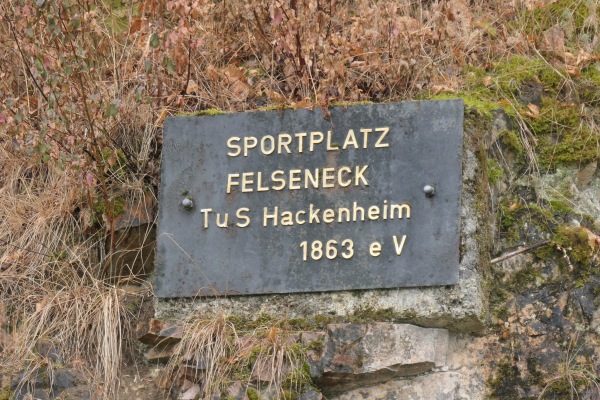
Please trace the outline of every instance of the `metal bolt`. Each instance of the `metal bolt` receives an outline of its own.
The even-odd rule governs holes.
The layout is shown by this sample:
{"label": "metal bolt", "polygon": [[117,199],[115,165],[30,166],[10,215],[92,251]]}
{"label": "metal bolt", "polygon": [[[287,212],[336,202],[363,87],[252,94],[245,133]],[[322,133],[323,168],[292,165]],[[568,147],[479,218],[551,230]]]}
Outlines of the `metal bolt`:
{"label": "metal bolt", "polygon": [[433,197],[435,193],[435,189],[434,187],[430,185],[426,185],[425,187],[424,185],[423,191],[427,197]]}
{"label": "metal bolt", "polygon": [[188,198],[184,198],[182,201],[182,204],[185,209],[192,209],[194,205],[192,200]]}

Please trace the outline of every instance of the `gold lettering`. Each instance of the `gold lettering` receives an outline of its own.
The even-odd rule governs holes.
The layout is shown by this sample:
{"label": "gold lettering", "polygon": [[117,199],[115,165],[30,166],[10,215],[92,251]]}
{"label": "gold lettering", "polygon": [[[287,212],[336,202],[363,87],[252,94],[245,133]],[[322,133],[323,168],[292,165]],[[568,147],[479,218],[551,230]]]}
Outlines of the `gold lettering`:
{"label": "gold lettering", "polygon": [[268,191],[270,187],[266,187],[262,186],[262,172],[258,172],[257,175],[257,192],[261,192]]}
{"label": "gold lettering", "polygon": [[398,204],[392,204],[390,208],[390,219],[394,219],[394,210],[398,210],[398,219],[402,219],[403,217],[403,211],[407,212],[406,213],[406,217],[410,220],[410,213],[411,209],[409,204],[404,203],[400,205]]}
{"label": "gold lettering", "polygon": [[299,139],[298,144],[298,153],[302,153],[303,151],[304,138],[307,136],[307,133],[296,133],[295,136],[296,137]]}
{"label": "gold lettering", "polygon": [[233,181],[232,177],[233,178],[238,178],[241,176],[237,173],[233,173],[235,174],[228,174],[228,179],[226,191],[227,194],[231,193],[231,190],[232,186],[239,186],[239,182],[237,181]]}
{"label": "gold lettering", "polygon": [[242,183],[241,188],[242,186],[242,192],[253,192],[253,191],[252,187],[248,188],[247,187],[247,186],[251,186],[254,182],[252,178],[254,174],[253,172],[244,172],[246,173],[242,173]]}
{"label": "gold lettering", "polygon": [[393,239],[397,256],[400,256],[402,252],[405,242],[407,235],[403,235],[402,239],[400,243],[398,243],[398,238],[394,235],[393,234]]}
{"label": "gold lettering", "polygon": [[[266,135],[268,136],[264,136],[261,140],[261,150],[263,154],[268,155],[272,154],[275,150],[275,141],[273,137],[274,136]],[[270,148],[268,151],[265,147],[265,142],[270,139]]]}
{"label": "gold lettering", "polygon": [[221,228],[223,228],[227,227],[228,223],[228,218],[229,214],[228,213],[224,213],[225,217],[224,222],[220,222],[221,213],[217,213],[216,216],[216,225]]}
{"label": "gold lettering", "polygon": [[283,178],[277,178],[277,176],[282,175],[284,175],[284,171],[280,170],[275,170],[271,175],[271,180],[274,182],[278,182],[281,184],[278,186],[272,186],[271,189],[274,190],[282,190],[286,185],[285,179]]}
{"label": "gold lettering", "polygon": [[300,215],[304,215],[307,213],[303,210],[301,210],[296,213],[296,223],[299,225],[301,225],[305,224],[306,221],[304,219],[300,219]]}
{"label": "gold lettering", "polygon": [[327,133],[326,148],[327,151],[338,151],[340,150],[339,145],[333,146],[332,145],[331,140],[332,136],[332,132],[330,129]]}
{"label": "gold lettering", "polygon": [[322,214],[323,222],[327,223],[331,223],[334,222],[335,218],[335,211],[332,209],[325,209]]}
{"label": "gold lettering", "polygon": [[300,173],[303,172],[299,169],[294,169],[289,171],[289,184],[288,186],[290,190],[298,190],[302,188],[300,187],[302,186],[295,184],[300,182],[301,180]]}
{"label": "gold lettering", "polygon": [[278,206],[274,207],[274,213],[271,215],[268,214],[268,208],[264,206],[263,213],[263,227],[266,227],[269,219],[273,219],[273,226],[277,226],[278,214]]}
{"label": "gold lettering", "polygon": [[320,218],[319,220],[318,214],[320,211],[320,209],[313,209],[314,205],[311,203],[309,206],[309,224],[312,224],[313,222],[318,223],[320,223]]}
{"label": "gold lettering", "polygon": [[319,187],[319,169],[315,169],[314,171],[314,175],[312,174],[310,170],[306,169],[305,172],[305,189],[308,189],[309,185],[309,180],[313,187],[313,188],[318,189]]}
{"label": "gold lettering", "polygon": [[368,167],[368,165],[364,165],[359,171],[360,166],[356,166],[355,181],[355,186],[359,186],[359,180],[363,180],[364,186],[369,186],[369,184],[364,175]]}
{"label": "gold lettering", "polygon": [[334,186],[335,177],[333,174],[335,170],[335,168],[323,168],[322,185],[323,188],[333,188]]}
{"label": "gold lettering", "polygon": [[[322,132],[311,132],[310,136],[309,145],[309,149],[311,153],[312,151],[313,153],[314,145],[322,142],[324,138],[324,136]],[[318,140],[316,139],[318,136]]]}
{"label": "gold lettering", "polygon": [[234,157],[238,156],[241,152],[241,147],[238,145],[232,143],[234,142],[238,142],[241,140],[240,137],[232,137],[227,140],[227,146],[231,149],[237,149],[237,151],[228,152],[227,154],[232,157]]}
{"label": "gold lettering", "polygon": [[381,253],[381,244],[377,242],[372,242],[369,248],[369,252],[371,256],[376,257],[378,257]]}
{"label": "gold lettering", "polygon": [[343,214],[345,213],[346,217],[346,222],[350,222],[350,211],[349,209],[344,207],[340,207],[339,209],[338,207],[338,221],[339,223],[343,222],[342,215]]}
{"label": "gold lettering", "polygon": [[354,148],[358,149],[359,147],[358,143],[353,130],[351,129],[349,130],[342,148],[345,150],[350,144],[352,144]]}
{"label": "gold lettering", "polygon": [[366,149],[368,148],[368,134],[372,132],[374,130],[370,129],[360,129],[360,132],[363,133],[363,148]]}
{"label": "gold lettering", "polygon": [[252,137],[245,137],[244,140],[244,157],[247,157],[248,155],[248,150],[256,147],[258,143],[258,140],[254,137],[250,136]]}
{"label": "gold lettering", "polygon": [[[278,154],[282,154],[282,150],[284,147],[286,151],[289,155],[291,152],[289,148],[289,144],[293,141],[291,135],[284,133],[279,135],[278,152]],[[282,139],[286,139],[285,141]]]}
{"label": "gold lettering", "polygon": [[243,228],[249,226],[250,222],[250,218],[247,216],[242,214],[250,211],[249,208],[244,207],[237,210],[236,214],[236,218],[245,220],[246,221],[242,223],[238,222],[240,221],[236,222],[236,226]]}
{"label": "gold lettering", "polygon": [[357,215],[359,211],[361,214],[360,220],[363,221],[364,221],[364,208],[361,207],[357,205],[357,202],[353,202],[353,221],[357,221],[358,220]]}
{"label": "gold lettering", "polygon": [[375,145],[375,148],[381,148],[388,147],[391,145],[388,143],[382,143],[383,139],[385,138],[389,131],[389,127],[384,127],[382,128],[376,128],[375,131],[378,132],[382,132],[380,136]]}
{"label": "gold lettering", "polygon": [[378,206],[370,206],[368,210],[368,216],[370,220],[374,220],[378,219],[380,214],[380,210]]}
{"label": "gold lettering", "polygon": [[383,209],[383,220],[387,220],[388,214],[388,201],[386,200],[384,200]]}
{"label": "gold lettering", "polygon": [[286,226],[292,226],[293,224],[293,216],[292,212],[288,211],[284,211],[286,212],[282,212],[281,217],[281,225]]}
{"label": "gold lettering", "polygon": [[338,182],[341,187],[347,187],[352,184],[352,180],[351,178],[345,181],[343,181],[343,174],[345,171],[348,175],[351,171],[352,170],[348,167],[344,166],[339,169],[338,174]]}
{"label": "gold lettering", "polygon": [[211,211],[212,213],[212,209],[208,208],[209,209],[201,209],[200,212],[204,214],[204,221],[203,228],[206,229],[210,226],[209,225],[208,215]]}

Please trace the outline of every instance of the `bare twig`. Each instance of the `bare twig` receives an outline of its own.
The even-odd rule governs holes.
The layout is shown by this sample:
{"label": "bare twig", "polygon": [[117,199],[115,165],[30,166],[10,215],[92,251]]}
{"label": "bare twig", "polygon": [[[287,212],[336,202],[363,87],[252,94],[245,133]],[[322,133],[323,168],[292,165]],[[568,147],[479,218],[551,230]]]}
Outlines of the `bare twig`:
{"label": "bare twig", "polygon": [[540,247],[550,244],[551,242],[550,240],[546,240],[529,246],[519,248],[519,249],[512,251],[501,256],[495,258],[490,261],[491,264],[495,264],[518,255]]}

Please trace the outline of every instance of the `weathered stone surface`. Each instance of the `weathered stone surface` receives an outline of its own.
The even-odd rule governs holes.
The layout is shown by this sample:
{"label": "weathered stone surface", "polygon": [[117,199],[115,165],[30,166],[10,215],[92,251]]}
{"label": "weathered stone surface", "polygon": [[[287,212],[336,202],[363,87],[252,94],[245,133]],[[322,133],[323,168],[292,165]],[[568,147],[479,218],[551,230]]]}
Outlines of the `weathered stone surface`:
{"label": "weathered stone surface", "polygon": [[[154,270],[154,266],[156,235],[156,229],[154,221],[156,215],[157,203],[155,196],[148,193],[144,198],[133,206],[129,202],[125,202],[123,211],[114,219],[114,235],[112,235],[113,254],[111,271],[112,275],[122,276],[133,275],[140,278],[145,277]],[[111,239],[109,238],[105,244],[107,251],[111,248]]]}
{"label": "weathered stone surface", "polygon": [[14,399],[44,399],[54,398],[65,389],[71,388],[78,384],[81,380],[71,370],[65,369],[60,369],[48,370],[44,368],[39,368],[31,371],[22,371],[11,383],[10,388],[14,393]]}
{"label": "weathered stone surface", "polygon": [[248,400],[248,397],[246,393],[246,385],[240,381],[236,381],[226,389],[226,395],[228,399],[243,400]]}
{"label": "weathered stone surface", "polygon": [[75,375],[71,371],[67,370],[58,370],[54,371],[52,379],[52,388],[59,389],[66,389],[75,386],[79,381]]}
{"label": "weathered stone surface", "polygon": [[330,400],[394,400],[399,399],[406,400],[481,400],[486,399],[486,387],[484,371],[486,367],[485,362],[485,356],[488,351],[488,340],[484,337],[480,338],[459,334],[450,333],[448,339],[448,348],[446,365],[440,368],[436,368],[431,372],[423,375],[389,380],[378,384],[357,388],[341,393],[330,394],[326,397]]}
{"label": "weathered stone surface", "polygon": [[[422,400],[470,400],[483,399],[483,393],[479,396],[475,397],[473,391],[468,389],[469,383],[464,381],[459,372],[441,372],[417,377],[412,379],[407,379],[395,380],[368,387],[359,388],[336,396],[328,397],[331,400],[362,400],[366,399],[373,400],[407,399]],[[485,386],[481,381],[480,391],[483,392]]]}
{"label": "weathered stone surface", "polygon": [[146,352],[145,356],[149,361],[154,362],[168,362],[171,357],[173,356],[175,348],[175,344],[170,344],[166,345],[158,345],[151,348]]}
{"label": "weathered stone surface", "polygon": [[300,395],[299,400],[322,400],[324,399],[323,395],[319,392],[315,391],[313,388],[309,387],[307,388],[306,388],[304,392]]}
{"label": "weathered stone surface", "polygon": [[593,162],[580,169],[573,167],[565,167],[557,168],[555,173],[542,175],[541,177],[532,177],[531,182],[520,182],[525,185],[529,184],[533,186],[537,195],[542,199],[548,201],[560,201],[569,205],[575,212],[592,216],[596,221],[600,221],[600,177],[597,171],[597,163]]}
{"label": "weathered stone surface", "polygon": [[367,325],[353,324],[334,324],[328,326],[326,348],[321,363],[321,376],[316,377],[326,393],[335,393],[363,385],[371,385],[398,377],[415,375],[430,371],[436,367],[441,367],[445,364],[448,344],[448,330],[424,328],[406,324],[376,323]]}
{"label": "weathered stone surface", "polygon": [[148,332],[137,339],[144,344],[153,345],[165,345],[180,342],[182,335],[182,330],[180,325],[172,323],[163,322],[157,319],[152,319],[149,323]]}
{"label": "weathered stone surface", "polygon": [[[41,338],[36,345],[36,349],[40,356],[49,358],[52,362],[58,364],[62,363],[62,359],[59,351],[56,347],[52,341],[45,338]],[[1,332],[0,335],[1,337]]]}
{"label": "weathered stone surface", "polygon": [[176,377],[175,377],[170,369],[166,368],[160,371],[159,371],[154,380],[156,386],[160,389],[168,390],[172,388],[175,384]]}
{"label": "weathered stone surface", "polygon": [[201,390],[200,386],[196,384],[191,387],[179,396],[179,400],[192,400],[196,399],[199,394],[200,394]]}

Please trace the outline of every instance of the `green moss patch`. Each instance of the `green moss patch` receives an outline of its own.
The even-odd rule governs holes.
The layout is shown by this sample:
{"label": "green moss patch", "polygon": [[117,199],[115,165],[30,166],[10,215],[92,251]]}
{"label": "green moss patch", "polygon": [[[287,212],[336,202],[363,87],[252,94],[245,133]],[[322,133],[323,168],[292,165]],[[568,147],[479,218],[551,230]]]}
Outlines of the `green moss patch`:
{"label": "green moss patch", "polygon": [[191,112],[181,112],[176,115],[178,116],[214,116],[227,114],[226,112],[219,109],[214,108],[210,108],[208,109]]}
{"label": "green moss patch", "polygon": [[497,367],[493,377],[487,382],[491,390],[491,398],[501,400],[512,400],[520,398],[519,388],[522,388],[526,383],[521,377],[517,366],[505,359],[504,361],[500,362]]}

